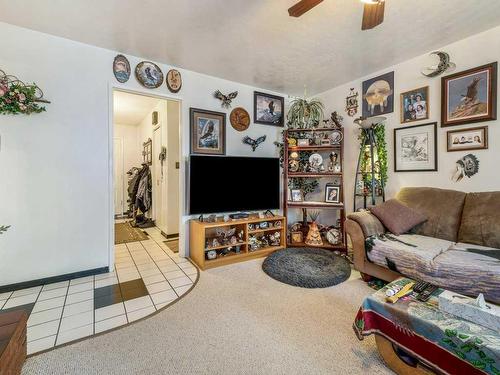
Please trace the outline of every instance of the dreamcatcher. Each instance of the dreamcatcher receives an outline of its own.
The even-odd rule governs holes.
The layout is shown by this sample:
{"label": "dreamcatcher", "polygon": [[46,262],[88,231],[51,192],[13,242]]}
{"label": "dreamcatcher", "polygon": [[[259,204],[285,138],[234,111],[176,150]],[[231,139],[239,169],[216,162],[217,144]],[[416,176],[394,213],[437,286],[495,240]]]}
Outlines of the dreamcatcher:
{"label": "dreamcatcher", "polygon": [[0,70],[0,114],[16,114],[21,113],[25,114],[38,113],[45,111],[45,107],[39,105],[38,103],[50,103],[50,101],[43,99],[43,91],[35,84],[26,84],[13,75],[8,75],[2,70]]}

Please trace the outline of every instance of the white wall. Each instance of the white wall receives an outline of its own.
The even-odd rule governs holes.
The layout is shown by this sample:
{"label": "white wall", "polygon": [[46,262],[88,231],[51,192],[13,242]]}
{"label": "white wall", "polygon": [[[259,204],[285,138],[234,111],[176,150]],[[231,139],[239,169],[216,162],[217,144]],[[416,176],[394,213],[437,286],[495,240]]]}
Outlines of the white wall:
{"label": "white wall", "polygon": [[[328,114],[335,110],[344,115],[345,137],[345,198],[348,210],[353,210],[353,194],[356,165],[359,151],[359,143],[357,139],[359,132],[358,127],[353,124],[353,118],[344,113],[345,99],[351,87],[359,91],[361,100],[361,87],[362,81],[386,72],[395,71],[395,84],[394,113],[386,115],[386,138],[388,146],[389,179],[386,192],[389,198],[394,196],[403,186],[428,186],[467,191],[481,191],[500,190],[500,176],[496,167],[500,158],[500,120],[444,128],[440,128],[441,77],[427,78],[420,74],[421,68],[436,63],[425,53],[418,57],[373,73],[318,95],[325,104]],[[404,126],[400,122],[400,93],[423,86],[429,86],[430,100],[430,119],[411,123],[413,125],[431,122],[438,122],[438,172],[394,172],[393,149],[393,129]],[[471,152],[446,152],[446,130],[457,129],[478,126],[487,124],[489,132],[489,149],[472,151],[480,160],[480,172],[471,178],[465,178],[459,183],[452,182],[451,177],[455,167],[455,162],[464,155]],[[456,72],[500,60],[500,26],[482,33],[441,48],[450,54],[452,61],[457,64]],[[361,115],[361,107],[356,117]]]}
{"label": "white wall", "polygon": [[137,141],[138,137],[138,130],[137,126],[130,125],[114,124],[114,138],[119,138],[122,140],[123,154],[123,202],[124,212],[128,210],[128,205],[127,201],[128,197],[128,177],[127,172],[133,167],[140,167],[142,162],[142,148],[139,148],[139,145]]}
{"label": "white wall", "polygon": [[[189,152],[189,106],[225,112],[211,95],[216,88],[224,92],[239,90],[239,96],[232,102],[237,106],[244,106],[250,114],[253,108],[253,91],[260,89],[180,69],[183,79],[183,89],[177,94],[170,94],[165,85],[155,90],[144,89],[133,77],[125,84],[118,83],[114,78],[111,67],[113,59],[117,52],[94,47],[3,23],[0,23],[0,68],[27,82],[37,82],[52,103],[47,105],[47,112],[39,114],[0,117],[1,146],[0,151],[0,223],[13,225],[11,229],[0,237],[0,285],[8,284],[107,266],[110,258],[112,219],[111,200],[113,189],[109,163],[111,152],[110,148],[111,88],[115,87],[182,99],[182,153],[185,161]],[[281,128],[252,124],[247,132],[239,133],[232,129],[228,119],[227,132],[227,155],[277,156],[274,144]],[[254,137],[267,134],[267,140],[253,154],[250,147],[241,144],[242,136],[247,135]],[[181,233],[186,235],[188,217],[183,215]],[[143,59],[128,56],[133,68]],[[180,251],[182,255],[188,239],[185,235]],[[159,64],[165,74],[171,67],[164,64]],[[186,212],[183,198],[180,203],[180,212]],[[181,172],[181,182],[185,181],[184,171]]]}

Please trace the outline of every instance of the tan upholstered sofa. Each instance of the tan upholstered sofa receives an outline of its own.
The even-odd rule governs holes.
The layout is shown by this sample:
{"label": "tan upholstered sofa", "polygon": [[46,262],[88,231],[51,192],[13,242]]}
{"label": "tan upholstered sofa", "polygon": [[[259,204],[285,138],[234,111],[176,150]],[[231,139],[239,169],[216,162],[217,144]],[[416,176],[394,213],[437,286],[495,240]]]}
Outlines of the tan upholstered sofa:
{"label": "tan upholstered sofa", "polygon": [[403,203],[427,216],[427,221],[413,229],[411,233],[398,236],[387,233],[383,224],[368,211],[354,213],[349,215],[346,221],[346,232],[350,236],[354,253],[354,266],[365,276],[369,275],[388,281],[404,275],[416,279],[424,280],[456,292],[473,296],[483,292],[487,299],[500,305],[500,192],[468,193],[434,188],[416,187],[402,189],[395,198]]}

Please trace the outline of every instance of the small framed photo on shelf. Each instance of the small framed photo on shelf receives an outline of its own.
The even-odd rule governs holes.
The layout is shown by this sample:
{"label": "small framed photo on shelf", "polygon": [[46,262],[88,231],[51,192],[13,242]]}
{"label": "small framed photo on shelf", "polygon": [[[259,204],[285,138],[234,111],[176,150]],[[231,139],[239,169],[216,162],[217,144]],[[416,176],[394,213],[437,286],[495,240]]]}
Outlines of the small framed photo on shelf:
{"label": "small framed photo on shelf", "polygon": [[310,139],[305,138],[303,139],[297,139],[297,146],[301,147],[304,146],[309,146],[310,144]]}
{"label": "small framed photo on shelf", "polygon": [[325,202],[330,203],[340,203],[340,186],[328,185],[326,185],[325,190]]}
{"label": "small framed photo on shelf", "polygon": [[293,244],[302,243],[303,241],[303,233],[300,231],[292,231],[290,237],[291,243]]}
{"label": "small framed photo on shelf", "polygon": [[303,195],[301,190],[299,189],[291,189],[291,201],[294,202],[302,202],[303,200]]}
{"label": "small framed photo on shelf", "polygon": [[458,151],[475,150],[488,148],[488,128],[486,125],[481,127],[471,128],[466,129],[452,130],[447,132],[447,152]]}

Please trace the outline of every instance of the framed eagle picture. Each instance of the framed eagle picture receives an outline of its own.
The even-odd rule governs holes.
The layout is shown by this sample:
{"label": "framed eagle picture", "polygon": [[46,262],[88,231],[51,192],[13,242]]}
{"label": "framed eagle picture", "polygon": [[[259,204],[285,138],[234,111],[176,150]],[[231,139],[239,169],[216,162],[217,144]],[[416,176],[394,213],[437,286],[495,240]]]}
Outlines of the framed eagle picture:
{"label": "framed eagle picture", "polygon": [[284,127],[284,97],[269,94],[260,92],[254,92],[254,123],[261,124]]}
{"label": "framed eagle picture", "polygon": [[190,108],[190,142],[191,154],[225,155],[226,127],[226,113],[218,112],[194,108]]}
{"label": "framed eagle picture", "polygon": [[450,75],[442,78],[441,82],[442,90],[442,122],[441,126],[444,127],[484,121],[496,120],[497,92],[497,62],[492,63]]}

